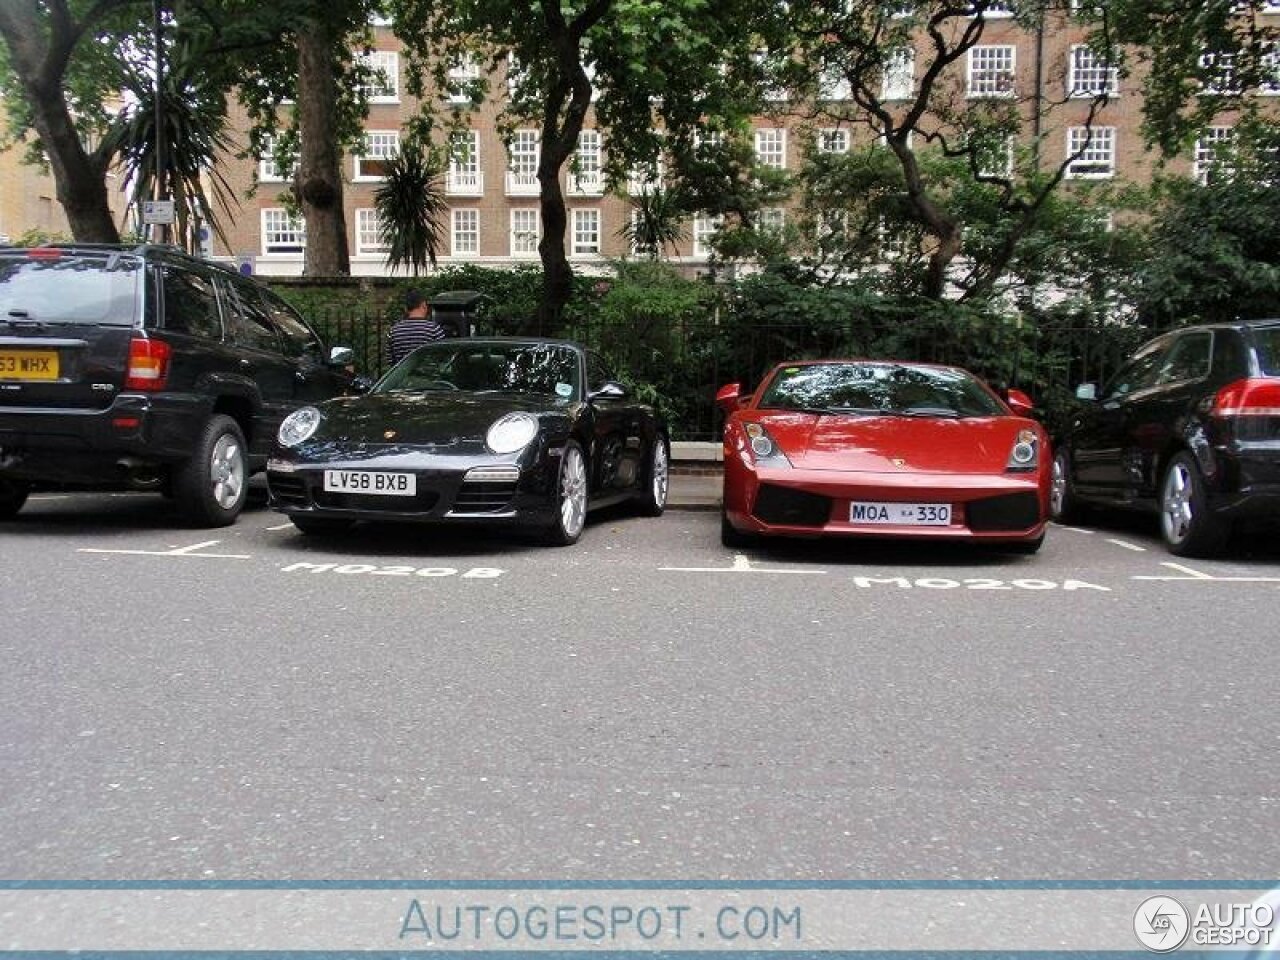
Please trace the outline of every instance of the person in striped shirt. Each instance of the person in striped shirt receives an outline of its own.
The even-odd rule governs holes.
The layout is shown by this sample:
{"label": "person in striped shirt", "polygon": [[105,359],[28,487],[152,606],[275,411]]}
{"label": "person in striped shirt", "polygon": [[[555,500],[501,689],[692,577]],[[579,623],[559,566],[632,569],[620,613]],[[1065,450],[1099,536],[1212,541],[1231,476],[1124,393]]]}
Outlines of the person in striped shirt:
{"label": "person in striped shirt", "polygon": [[393,365],[419,346],[445,337],[445,330],[431,315],[431,310],[425,296],[419,290],[411,289],[406,294],[405,303],[406,311],[404,317],[391,328],[387,335],[385,357],[388,365]]}

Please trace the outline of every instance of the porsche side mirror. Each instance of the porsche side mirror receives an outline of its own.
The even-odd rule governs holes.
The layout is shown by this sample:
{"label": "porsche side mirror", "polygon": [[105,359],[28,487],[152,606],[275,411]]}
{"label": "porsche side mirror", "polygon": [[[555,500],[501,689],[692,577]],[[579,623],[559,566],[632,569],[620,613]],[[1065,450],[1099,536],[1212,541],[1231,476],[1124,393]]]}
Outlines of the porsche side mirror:
{"label": "porsche side mirror", "polygon": [[624,399],[628,396],[628,392],[625,386],[616,381],[605,381],[598,389],[591,392],[588,397],[589,401],[604,400],[619,400]]}
{"label": "porsche side mirror", "polygon": [[1009,389],[1006,396],[1008,404],[1012,411],[1019,416],[1030,416],[1034,410],[1034,403],[1030,397],[1023,391],[1016,389]]}
{"label": "porsche side mirror", "polygon": [[329,365],[335,367],[346,367],[351,365],[354,361],[354,351],[351,347],[343,346],[335,346],[330,349],[328,361]]}
{"label": "porsche side mirror", "polygon": [[1083,383],[1076,387],[1075,395],[1078,400],[1085,401],[1093,401],[1097,399],[1097,386],[1093,383]]}
{"label": "porsche side mirror", "polygon": [[724,386],[716,393],[715,400],[716,405],[727,415],[739,408],[742,398],[740,394],[741,389],[740,384],[735,382]]}

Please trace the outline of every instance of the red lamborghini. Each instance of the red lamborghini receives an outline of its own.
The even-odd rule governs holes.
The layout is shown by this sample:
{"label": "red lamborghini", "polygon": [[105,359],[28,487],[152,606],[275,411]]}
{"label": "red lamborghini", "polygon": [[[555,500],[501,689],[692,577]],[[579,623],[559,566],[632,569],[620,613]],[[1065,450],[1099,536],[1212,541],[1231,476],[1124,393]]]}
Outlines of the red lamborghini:
{"label": "red lamborghini", "polygon": [[1023,393],[1012,389],[1004,400],[973,374],[954,367],[886,361],[827,360],[783,363],[766,376],[754,395],[742,397],[738,383],[720,389],[716,402],[725,411],[722,539],[727,547],[744,546],[756,535],[916,537],[980,541],[1018,552],[1034,553],[1042,543],[1047,519],[1052,459],[1047,434],[1029,415],[1033,404]]}

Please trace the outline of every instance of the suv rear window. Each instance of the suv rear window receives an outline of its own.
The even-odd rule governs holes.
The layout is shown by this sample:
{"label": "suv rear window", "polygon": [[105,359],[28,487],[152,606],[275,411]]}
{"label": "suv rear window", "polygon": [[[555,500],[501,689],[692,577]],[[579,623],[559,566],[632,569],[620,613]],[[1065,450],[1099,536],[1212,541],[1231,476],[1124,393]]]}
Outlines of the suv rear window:
{"label": "suv rear window", "polygon": [[18,319],[50,324],[72,324],[132,326],[138,317],[139,289],[144,274],[142,260],[132,256],[88,256],[55,254],[0,258],[0,320]]}
{"label": "suv rear window", "polygon": [[1261,372],[1268,376],[1280,376],[1280,327],[1254,328],[1254,335]]}

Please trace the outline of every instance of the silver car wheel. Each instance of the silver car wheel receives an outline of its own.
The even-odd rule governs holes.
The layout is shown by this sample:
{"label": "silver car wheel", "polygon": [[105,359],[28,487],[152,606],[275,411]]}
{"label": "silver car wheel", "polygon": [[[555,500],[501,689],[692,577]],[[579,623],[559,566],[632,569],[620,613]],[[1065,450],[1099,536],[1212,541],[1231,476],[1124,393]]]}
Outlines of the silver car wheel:
{"label": "silver car wheel", "polygon": [[232,509],[241,497],[244,488],[246,469],[243,452],[237,438],[229,434],[223,434],[217,441],[212,452],[210,474],[213,500],[224,510]]}
{"label": "silver car wheel", "polygon": [[665,506],[667,500],[669,488],[669,468],[667,448],[660,435],[655,440],[653,445],[651,478],[653,502],[655,506],[660,508]]}
{"label": "silver car wheel", "polygon": [[561,525],[565,535],[570,538],[575,538],[580,534],[585,523],[587,503],[587,482],[585,464],[581,453],[575,446],[566,448],[561,469],[560,498]]}
{"label": "silver car wheel", "polygon": [[1050,501],[1050,513],[1055,519],[1063,516],[1066,499],[1067,480],[1066,473],[1066,465],[1061,455],[1054,457],[1051,470]]}
{"label": "silver car wheel", "polygon": [[1182,543],[1190,535],[1195,518],[1193,501],[1195,479],[1191,474],[1188,465],[1180,460],[1175,460],[1170,466],[1166,474],[1161,493],[1161,523],[1166,542],[1175,546]]}

